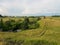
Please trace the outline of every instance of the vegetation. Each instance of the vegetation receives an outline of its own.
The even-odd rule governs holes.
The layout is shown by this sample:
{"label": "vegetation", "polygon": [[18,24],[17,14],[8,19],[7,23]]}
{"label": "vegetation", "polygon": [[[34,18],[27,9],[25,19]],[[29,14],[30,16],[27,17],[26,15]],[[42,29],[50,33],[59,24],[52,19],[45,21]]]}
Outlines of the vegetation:
{"label": "vegetation", "polygon": [[[19,29],[23,30],[30,29],[38,28],[38,25],[37,20],[35,21],[30,22],[29,18],[28,17],[24,17],[24,20],[22,21],[18,20],[20,21],[17,21],[10,19],[4,22],[3,19],[4,18],[1,18],[0,23],[0,29],[3,31],[17,31]],[[31,26],[32,26],[32,27],[31,28]]]}
{"label": "vegetation", "polygon": [[54,17],[60,17],[60,15],[53,15],[55,16],[51,16]]}
{"label": "vegetation", "polygon": [[12,40],[10,37],[9,40],[8,38],[4,44],[5,45],[57,45],[57,43],[55,42],[50,42],[43,40],[20,40],[16,41],[18,40]]}
{"label": "vegetation", "polygon": [[[23,17],[19,18],[13,17],[15,18],[8,17],[10,18],[7,17],[5,18],[1,18],[0,23],[0,30],[2,30],[0,33],[0,45],[60,45],[60,18],[56,17],[57,18],[53,17],[45,17],[47,18],[41,17],[40,18],[36,17],[32,18],[34,17],[25,17],[21,18]],[[21,30],[17,32],[13,32],[16,31],[19,30]],[[1,24],[2,24],[2,25],[1,26]],[[25,28],[25,26],[26,26],[26,27]],[[7,27],[8,27],[8,28],[7,29]],[[6,29],[5,30],[5,28],[6,28]],[[10,31],[11,31],[11,32],[10,33]]]}

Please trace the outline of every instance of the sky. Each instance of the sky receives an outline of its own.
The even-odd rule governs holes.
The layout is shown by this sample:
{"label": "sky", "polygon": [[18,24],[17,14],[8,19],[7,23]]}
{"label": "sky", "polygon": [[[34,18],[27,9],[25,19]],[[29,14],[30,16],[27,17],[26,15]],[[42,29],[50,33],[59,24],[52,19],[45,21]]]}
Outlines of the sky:
{"label": "sky", "polygon": [[0,0],[0,14],[4,15],[13,16],[34,16],[47,15],[57,15],[55,14],[60,15],[60,0]]}

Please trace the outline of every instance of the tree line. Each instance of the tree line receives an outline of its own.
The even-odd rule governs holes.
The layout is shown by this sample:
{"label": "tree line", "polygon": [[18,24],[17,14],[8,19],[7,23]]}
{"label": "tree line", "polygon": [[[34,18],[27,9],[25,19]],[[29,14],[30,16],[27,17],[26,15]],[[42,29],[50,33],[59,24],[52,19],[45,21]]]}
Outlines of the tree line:
{"label": "tree line", "polygon": [[3,18],[0,19],[0,31],[13,31],[14,32],[18,30],[26,30],[31,29],[35,29],[39,27],[39,23],[37,23],[39,19],[38,17],[37,20],[30,21],[28,17],[24,17],[24,20],[22,21],[19,20],[17,21],[10,19],[9,20],[4,22]]}

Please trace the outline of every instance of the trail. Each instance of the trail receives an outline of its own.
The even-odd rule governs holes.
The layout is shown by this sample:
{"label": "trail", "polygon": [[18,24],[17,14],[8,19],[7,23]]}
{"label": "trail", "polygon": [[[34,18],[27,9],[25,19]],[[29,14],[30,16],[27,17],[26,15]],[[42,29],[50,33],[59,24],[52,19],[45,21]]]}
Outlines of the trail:
{"label": "trail", "polygon": [[46,33],[48,24],[49,23],[45,21],[44,27],[43,28],[41,32],[40,31],[40,36],[42,36]]}

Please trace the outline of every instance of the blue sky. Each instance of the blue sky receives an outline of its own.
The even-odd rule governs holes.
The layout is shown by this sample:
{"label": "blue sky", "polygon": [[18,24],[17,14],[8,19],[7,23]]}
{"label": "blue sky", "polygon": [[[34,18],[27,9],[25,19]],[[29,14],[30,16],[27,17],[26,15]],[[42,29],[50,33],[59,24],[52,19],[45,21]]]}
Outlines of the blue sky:
{"label": "blue sky", "polygon": [[0,14],[6,15],[17,16],[33,16],[46,15],[51,15],[54,14],[52,15],[56,14],[60,14],[60,0],[0,0]]}

